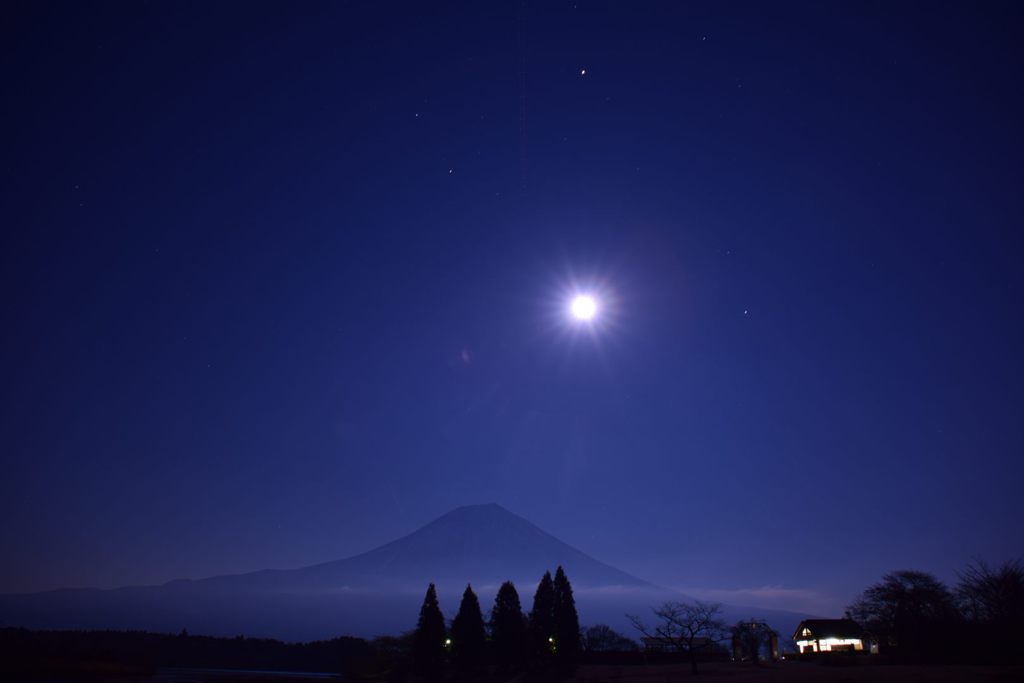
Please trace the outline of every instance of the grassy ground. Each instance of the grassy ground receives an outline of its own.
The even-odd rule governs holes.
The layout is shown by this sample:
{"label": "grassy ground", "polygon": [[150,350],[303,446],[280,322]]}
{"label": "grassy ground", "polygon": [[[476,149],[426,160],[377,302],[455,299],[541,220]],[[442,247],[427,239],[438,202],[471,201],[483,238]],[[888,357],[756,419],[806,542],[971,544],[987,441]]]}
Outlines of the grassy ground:
{"label": "grassy ground", "polygon": [[1024,680],[1024,667],[994,666],[945,666],[887,665],[831,666],[810,662],[783,661],[777,664],[766,664],[756,667],[750,665],[731,663],[711,663],[703,665],[698,676],[691,676],[687,665],[620,666],[583,666],[578,669],[574,680],[578,683],[674,683],[686,681],[690,683],[808,683],[937,683],[973,682],[986,683],[1016,683]]}

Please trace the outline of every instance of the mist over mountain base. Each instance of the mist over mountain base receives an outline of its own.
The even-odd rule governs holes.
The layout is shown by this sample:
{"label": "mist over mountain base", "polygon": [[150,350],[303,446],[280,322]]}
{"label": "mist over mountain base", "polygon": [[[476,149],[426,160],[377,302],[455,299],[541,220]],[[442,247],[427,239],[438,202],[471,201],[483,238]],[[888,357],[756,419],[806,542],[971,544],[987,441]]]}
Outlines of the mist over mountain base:
{"label": "mist over mountain base", "polygon": [[[343,635],[361,636],[396,635],[414,628],[426,586],[431,582],[436,584],[445,617],[453,618],[466,583],[472,583],[486,614],[502,581],[513,580],[525,610],[529,609],[537,583],[544,572],[562,565],[573,584],[582,625],[605,623],[625,634],[636,636],[626,615],[650,616],[651,608],[669,600],[686,600],[686,596],[654,585],[593,558],[499,506],[491,504],[457,508],[411,534],[366,553],[343,560],[291,570],[270,570],[198,580],[176,580],[160,586],[129,587],[110,590],[61,590],[34,594],[0,596],[0,626],[17,626],[35,629],[118,629],[176,633],[185,628],[191,633],[225,636],[269,637],[289,641],[321,640]],[[790,633],[803,615],[765,610],[728,607],[725,617],[732,621],[753,616],[767,618],[780,633]]]}

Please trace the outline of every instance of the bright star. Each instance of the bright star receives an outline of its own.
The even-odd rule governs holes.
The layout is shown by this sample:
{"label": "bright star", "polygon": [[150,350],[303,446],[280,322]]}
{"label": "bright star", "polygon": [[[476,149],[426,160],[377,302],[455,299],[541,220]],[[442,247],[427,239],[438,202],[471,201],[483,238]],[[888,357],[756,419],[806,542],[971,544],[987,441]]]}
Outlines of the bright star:
{"label": "bright star", "polygon": [[578,320],[587,321],[593,319],[596,315],[598,306],[596,301],[592,296],[586,295],[577,295],[572,300],[570,307],[571,314]]}

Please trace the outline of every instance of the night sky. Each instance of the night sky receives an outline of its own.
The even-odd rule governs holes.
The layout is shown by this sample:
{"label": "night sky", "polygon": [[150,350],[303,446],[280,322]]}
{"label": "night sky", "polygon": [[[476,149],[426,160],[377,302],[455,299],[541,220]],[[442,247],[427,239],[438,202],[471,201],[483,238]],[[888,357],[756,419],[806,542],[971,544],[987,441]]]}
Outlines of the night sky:
{"label": "night sky", "polygon": [[[465,503],[497,502],[592,555],[638,576],[703,597],[834,614],[886,570],[923,568],[948,581],[974,556],[995,563],[1024,554],[1024,362],[1022,21],[1015,3],[577,3],[4,3],[0,11],[4,130],[0,159],[0,515],[0,592],[149,583],[326,561],[369,550]],[[571,319],[568,301],[577,292],[593,293],[601,306],[590,324]]]}

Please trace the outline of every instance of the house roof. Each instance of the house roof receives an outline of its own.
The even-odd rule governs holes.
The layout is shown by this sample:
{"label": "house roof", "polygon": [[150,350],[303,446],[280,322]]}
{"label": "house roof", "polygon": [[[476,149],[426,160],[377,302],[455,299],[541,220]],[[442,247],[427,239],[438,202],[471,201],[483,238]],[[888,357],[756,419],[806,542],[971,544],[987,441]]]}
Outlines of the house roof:
{"label": "house roof", "polygon": [[[864,629],[852,619],[811,619],[800,622],[793,636],[793,640],[801,640],[809,638],[838,638],[847,639],[864,637]],[[804,628],[810,630],[810,636],[801,635]]]}

